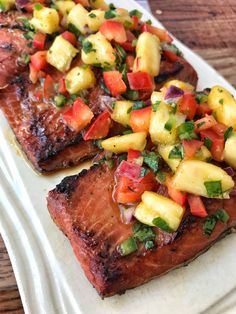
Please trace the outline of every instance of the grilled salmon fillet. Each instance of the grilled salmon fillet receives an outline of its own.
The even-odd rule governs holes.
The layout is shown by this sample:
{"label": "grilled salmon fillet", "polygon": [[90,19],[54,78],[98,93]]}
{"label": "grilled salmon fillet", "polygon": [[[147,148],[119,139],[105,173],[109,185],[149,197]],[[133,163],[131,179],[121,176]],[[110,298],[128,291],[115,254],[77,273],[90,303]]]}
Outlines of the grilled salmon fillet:
{"label": "grilled salmon fillet", "polygon": [[[89,170],[84,170],[78,175],[65,178],[55,189],[49,192],[48,199],[48,208],[53,219],[58,226],[68,238],[79,261],[88,279],[102,297],[107,297],[138,286],[179,266],[187,263],[210,247],[216,240],[236,226],[236,213],[235,204],[236,198],[232,196],[229,200],[204,199],[209,214],[215,213],[216,209],[223,208],[228,212],[230,218],[227,224],[219,222],[211,235],[207,236],[203,234],[203,221],[190,215],[188,210],[178,231],[172,234],[158,231],[156,236],[157,248],[147,251],[142,248],[128,256],[121,256],[116,247],[132,234],[132,224],[125,225],[121,221],[119,208],[112,198],[112,192],[114,185],[114,171],[107,168],[106,163],[98,166],[94,166]],[[165,189],[160,186],[158,193],[166,193]]]}
{"label": "grilled salmon fillet", "polygon": [[[0,14],[0,106],[25,154],[38,172],[48,172],[63,168],[69,167],[93,156],[98,152],[98,148],[93,145],[92,141],[83,141],[82,134],[71,130],[62,119],[61,114],[66,108],[59,110],[52,103],[45,101],[38,101],[34,96],[35,91],[39,88],[39,84],[32,84],[29,80],[28,66],[21,62],[21,56],[24,54],[32,54],[34,49],[27,46],[27,40],[23,37],[24,29],[22,22],[19,18],[24,15],[16,11]],[[181,79],[190,83],[196,86],[197,82],[197,75],[194,69],[185,60],[180,58],[178,62],[171,62],[167,60],[162,60],[161,72],[157,80],[157,88],[160,88],[167,80],[172,78]],[[89,90],[87,94],[89,105],[95,116],[107,109],[114,99],[106,95],[100,86],[98,78],[98,84],[93,90]],[[58,73],[55,69],[51,69],[50,75],[53,77],[55,82],[59,80]],[[116,133],[113,127],[112,134]],[[26,13],[24,16],[29,17]]]}

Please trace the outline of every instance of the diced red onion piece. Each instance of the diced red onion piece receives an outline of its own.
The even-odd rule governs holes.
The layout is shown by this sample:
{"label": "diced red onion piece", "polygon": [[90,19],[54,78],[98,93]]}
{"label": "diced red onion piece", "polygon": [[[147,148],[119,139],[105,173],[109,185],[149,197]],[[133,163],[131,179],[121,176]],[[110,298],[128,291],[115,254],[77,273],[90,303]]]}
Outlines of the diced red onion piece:
{"label": "diced red onion piece", "polygon": [[183,90],[173,85],[172,85],[167,89],[164,99],[165,100],[168,102],[176,102],[180,99],[179,98],[183,96],[184,92]]}
{"label": "diced red onion piece", "polygon": [[120,204],[118,205],[120,210],[121,215],[121,219],[123,223],[128,224],[131,222],[136,206],[132,206],[128,207],[128,208]]}
{"label": "diced red onion piece", "polygon": [[226,173],[232,177],[235,175],[235,172],[232,167],[228,166],[229,167],[225,167],[224,170],[226,172],[228,172]]}
{"label": "diced red onion piece", "polygon": [[19,8],[23,8],[31,1],[27,0],[16,0],[16,4]]}
{"label": "diced red onion piece", "polygon": [[112,108],[112,104],[115,100],[116,102],[116,98],[115,98],[108,96],[100,96],[99,99],[100,107],[102,111],[106,111],[108,110],[111,114],[113,110]]}
{"label": "diced red onion piece", "polygon": [[141,166],[135,163],[133,163],[123,160],[119,166],[116,171],[116,175],[121,176],[127,177],[128,178],[132,180],[136,180],[140,178],[141,168]]}

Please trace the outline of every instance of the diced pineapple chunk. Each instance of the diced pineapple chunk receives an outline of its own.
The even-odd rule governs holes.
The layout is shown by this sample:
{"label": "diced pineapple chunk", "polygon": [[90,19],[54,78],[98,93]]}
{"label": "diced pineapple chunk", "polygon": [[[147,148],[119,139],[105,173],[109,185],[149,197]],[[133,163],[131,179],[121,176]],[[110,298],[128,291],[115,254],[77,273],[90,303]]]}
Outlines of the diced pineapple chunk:
{"label": "diced pineapple chunk", "polygon": [[180,159],[170,159],[169,156],[170,151],[174,148],[174,145],[159,145],[158,147],[158,151],[160,155],[168,165],[174,173],[176,171],[181,161]]}
{"label": "diced pineapple chunk", "polygon": [[189,91],[193,91],[195,87],[190,84],[189,83],[178,80],[172,80],[165,83],[164,87],[169,88],[171,86],[175,86],[183,90]]}
{"label": "diced pineapple chunk", "polygon": [[193,159],[195,159],[203,161],[210,161],[208,160],[212,158],[211,152],[204,146],[202,146],[196,153]]}
{"label": "diced pineapple chunk", "polygon": [[154,91],[151,96],[151,103],[154,104],[158,102],[158,103],[164,100],[163,98],[163,94],[162,92],[158,92]]}
{"label": "diced pineapple chunk", "polygon": [[[197,160],[185,160],[187,161],[182,161],[177,170],[172,180],[173,187],[179,190],[206,197],[217,198],[228,198],[229,190],[234,186],[234,182],[230,176],[221,168],[212,164]],[[221,182],[222,195],[210,196],[208,195],[206,187],[204,183],[207,182],[217,182],[215,181]]]}
{"label": "diced pineapple chunk", "polygon": [[104,0],[93,0],[89,2],[91,3],[90,4],[92,8],[97,9],[108,10],[109,8],[109,7]]}
{"label": "diced pineapple chunk", "polygon": [[112,137],[102,141],[101,146],[102,144],[103,149],[116,153],[119,153],[128,152],[129,149],[140,150],[138,151],[143,151],[146,145],[146,138],[147,134],[144,132],[138,132],[136,133],[135,133],[119,136]]}
{"label": "diced pineapple chunk", "polygon": [[115,104],[112,115],[111,116],[113,120],[125,126],[129,126],[130,124],[130,113],[129,111],[133,105],[133,102],[131,101],[122,100],[120,101],[116,101]]}
{"label": "diced pineapple chunk", "polygon": [[229,165],[235,169],[236,169],[236,133],[233,133],[226,141],[225,145],[224,154],[224,159]]}
{"label": "diced pineapple chunk", "polygon": [[55,4],[57,10],[64,16],[68,15],[69,13],[75,5],[75,2],[73,1],[56,1]]}
{"label": "diced pineapple chunk", "polygon": [[176,231],[180,224],[184,213],[185,209],[178,204],[172,200],[168,198],[153,192],[145,191],[142,196],[142,201],[136,208],[134,216],[141,222],[150,226],[154,226],[153,221],[156,218],[160,218],[164,220],[173,231]]}
{"label": "diced pineapple chunk", "polygon": [[211,109],[216,113],[216,117],[219,122],[224,124],[228,126],[232,126],[236,131],[236,101],[229,91],[224,88],[220,86],[214,86],[209,94],[208,99],[208,104]]}
{"label": "diced pineapple chunk", "polygon": [[165,128],[165,125],[167,121],[168,121],[170,117],[171,109],[169,105],[162,102],[158,105],[156,112],[152,112],[151,117],[149,130],[152,141],[155,144],[173,144],[176,142],[177,138],[177,128],[174,126],[170,131]]}
{"label": "diced pineapple chunk", "polygon": [[70,70],[68,74],[66,76],[66,85],[67,89],[70,94],[74,94],[84,89],[86,89],[94,87],[96,83],[96,79],[94,74],[90,67],[88,66],[77,66]]}
{"label": "diced pineapple chunk", "polygon": [[0,0],[0,12],[5,12],[11,9],[15,4],[15,0]]}
{"label": "diced pineapple chunk", "polygon": [[58,13],[55,9],[44,7],[43,7],[39,10],[34,10],[33,15],[33,17],[30,21],[30,25],[38,31],[43,32],[41,33],[51,34],[59,30],[59,17]]}
{"label": "diced pineapple chunk", "polygon": [[87,18],[87,23],[90,30],[94,32],[98,31],[100,28],[105,19],[104,14],[105,16],[105,12],[103,10],[99,10],[100,9],[96,10],[92,10],[92,11],[88,13]]}
{"label": "diced pineapple chunk", "polygon": [[115,52],[112,46],[108,40],[99,32],[91,35],[86,38],[85,42],[89,42],[92,46],[91,47],[91,51],[89,52],[83,50],[85,49],[82,49],[82,61],[86,64],[92,64],[109,65],[111,66],[115,65],[115,59],[116,61]]}
{"label": "diced pineapple chunk", "polygon": [[133,72],[136,72],[141,71],[149,73],[153,77],[158,75],[160,70],[160,62],[161,58],[160,49],[160,41],[158,37],[148,32],[144,32],[139,36],[136,48],[136,58],[134,63]]}
{"label": "diced pineapple chunk", "polygon": [[59,70],[63,72],[69,70],[72,60],[76,55],[78,51],[70,42],[66,40],[61,36],[57,36],[54,41],[47,53],[47,62]]}
{"label": "diced pineapple chunk", "polygon": [[78,4],[72,8],[68,15],[67,20],[67,25],[72,24],[83,34],[87,33],[86,32],[87,18],[88,11],[80,4]]}

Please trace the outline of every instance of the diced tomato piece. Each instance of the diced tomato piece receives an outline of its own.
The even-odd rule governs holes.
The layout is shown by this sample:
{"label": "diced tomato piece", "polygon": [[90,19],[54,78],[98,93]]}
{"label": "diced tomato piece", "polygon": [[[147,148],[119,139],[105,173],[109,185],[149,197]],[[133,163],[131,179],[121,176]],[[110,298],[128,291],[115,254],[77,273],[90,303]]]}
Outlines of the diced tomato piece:
{"label": "diced tomato piece", "polygon": [[179,56],[178,56],[173,52],[168,50],[164,50],[163,53],[166,58],[171,61],[174,62],[179,60]]}
{"label": "diced tomato piece", "polygon": [[45,68],[47,65],[46,54],[47,56],[47,51],[39,51],[37,52],[31,56],[31,62],[34,68],[39,71],[45,69]]}
{"label": "diced tomato piece", "polygon": [[90,7],[90,5],[89,0],[75,0],[75,2],[80,4],[85,7]]}
{"label": "diced tomato piece", "polygon": [[168,194],[171,198],[171,199],[177,203],[184,208],[187,197],[187,193],[183,192],[180,191],[175,189],[172,184],[171,179],[168,178],[166,181],[167,188],[168,190]]}
{"label": "diced tomato piece", "polygon": [[200,196],[196,196],[196,195],[189,194],[187,198],[190,207],[190,211],[193,216],[195,216],[203,218],[208,216],[208,214],[202,200]]}
{"label": "diced tomato piece", "polygon": [[24,8],[27,12],[32,13],[34,9],[34,5],[36,4],[32,3],[26,3],[28,4],[24,5]]}
{"label": "diced tomato piece", "polygon": [[186,160],[187,159],[194,157],[195,153],[199,150],[204,143],[202,141],[194,140],[183,140],[182,142],[184,150],[184,155]]}
{"label": "diced tomato piece", "polygon": [[187,93],[185,93],[180,101],[179,107],[179,111],[187,116],[188,119],[192,120],[194,117],[196,113],[197,107],[198,105],[193,94]]}
{"label": "diced tomato piece", "polygon": [[207,103],[201,103],[203,104],[199,104],[197,108],[197,113],[198,115],[202,115],[204,116],[206,114],[210,115],[212,113],[212,109],[209,107]]}
{"label": "diced tomato piece", "polygon": [[141,31],[144,32],[148,32],[153,34],[157,36],[162,41],[167,43],[171,43],[173,41],[172,37],[168,34],[168,32],[163,29],[155,27],[146,23],[144,23],[141,28]]}
{"label": "diced tomato piece", "polygon": [[79,132],[80,131],[90,123],[94,115],[90,108],[84,103],[82,99],[78,97],[73,104],[71,108],[70,108],[63,114],[63,118],[66,123],[73,129]]}
{"label": "diced tomato piece", "polygon": [[111,94],[115,97],[121,94],[125,93],[127,88],[125,83],[122,78],[122,74],[120,72],[116,71],[107,71],[109,72],[104,72],[103,75],[105,84],[111,92]]}
{"label": "diced tomato piece", "polygon": [[125,60],[128,70],[128,71],[132,71],[133,70],[134,60],[135,60],[133,55],[128,55],[126,58],[126,62]]}
{"label": "diced tomato piece", "polygon": [[147,175],[140,179],[140,181],[135,181],[130,179],[126,177],[119,177],[115,193],[115,198],[118,203],[122,203],[125,204],[137,202],[141,201],[141,197],[144,192],[147,191],[153,191],[157,189],[158,185],[158,184],[153,173],[149,172]]}
{"label": "diced tomato piece", "polygon": [[127,75],[130,87],[133,90],[153,90],[153,86],[154,87],[152,78],[148,73],[139,71],[141,72],[129,73]]}
{"label": "diced tomato piece", "polygon": [[200,119],[196,121],[195,122],[195,130],[196,132],[200,132],[200,131],[208,129],[216,125],[217,123],[217,122],[213,116],[211,115],[206,115],[205,117]]}
{"label": "diced tomato piece", "polygon": [[41,50],[45,49],[44,48],[45,43],[46,39],[46,34],[41,33],[37,33],[34,35],[33,42],[33,46],[38,49]]}
{"label": "diced tomato piece", "polygon": [[111,122],[110,113],[106,111],[106,112],[101,113],[96,119],[85,133],[83,137],[85,141],[89,140],[91,140],[100,139],[105,137],[108,135],[111,124]]}
{"label": "diced tomato piece", "polygon": [[212,130],[221,137],[224,138],[224,134],[228,128],[227,126],[221,123],[219,123],[215,124],[215,125],[211,127],[211,131]]}
{"label": "diced tomato piece", "polygon": [[126,42],[127,41],[127,37],[125,29],[123,24],[119,22],[110,20],[107,20],[102,24],[100,28],[100,32],[109,40],[113,40],[118,43],[122,44]]}
{"label": "diced tomato piece", "polygon": [[117,176],[126,177],[132,180],[140,180],[141,168],[141,166],[137,164],[127,161],[123,160],[120,164],[116,171],[116,174]]}
{"label": "diced tomato piece", "polygon": [[68,31],[66,31],[62,33],[62,37],[69,42],[74,46],[76,45],[77,39],[76,41],[76,36],[72,33]]}
{"label": "diced tomato piece", "polygon": [[203,141],[206,137],[207,138],[211,141],[211,146],[210,150],[213,158],[214,159],[217,161],[221,161],[223,160],[224,142],[225,144],[224,137],[218,135],[217,133],[210,129],[208,129],[200,132],[200,134]]}
{"label": "diced tomato piece", "polygon": [[61,78],[59,82],[58,92],[62,94],[65,94],[67,92],[65,80],[64,78]]}
{"label": "diced tomato piece", "polygon": [[134,52],[135,50],[135,48],[132,44],[132,42],[127,42],[129,41],[126,42],[122,44],[121,45],[124,50],[130,52]]}
{"label": "diced tomato piece", "polygon": [[148,132],[150,123],[151,115],[152,110],[150,106],[148,107],[136,110],[131,111],[130,122],[131,127],[134,133],[135,132]]}
{"label": "diced tomato piece", "polygon": [[133,22],[132,29],[133,30],[137,30],[138,29],[138,25],[140,20],[138,17],[139,16],[133,16],[131,17]]}
{"label": "diced tomato piece", "polygon": [[134,160],[140,157],[141,156],[141,152],[137,150],[129,149],[128,148],[128,153],[127,160],[132,162]]}
{"label": "diced tomato piece", "polygon": [[53,96],[54,96],[55,92],[54,86],[54,82],[51,76],[50,75],[46,75],[46,77],[44,81],[44,96],[47,100],[48,99]]}

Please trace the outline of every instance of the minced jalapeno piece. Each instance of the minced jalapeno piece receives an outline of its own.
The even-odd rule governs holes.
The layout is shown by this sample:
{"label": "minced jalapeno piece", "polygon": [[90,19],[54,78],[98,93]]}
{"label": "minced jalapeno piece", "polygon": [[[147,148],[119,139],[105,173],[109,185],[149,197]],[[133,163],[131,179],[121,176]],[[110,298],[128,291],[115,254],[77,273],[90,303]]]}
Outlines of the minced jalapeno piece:
{"label": "minced jalapeno piece", "polygon": [[128,255],[136,251],[138,248],[136,241],[134,238],[135,237],[130,236],[128,239],[121,243],[119,248],[120,250],[121,255],[124,256]]}

